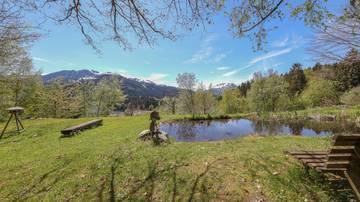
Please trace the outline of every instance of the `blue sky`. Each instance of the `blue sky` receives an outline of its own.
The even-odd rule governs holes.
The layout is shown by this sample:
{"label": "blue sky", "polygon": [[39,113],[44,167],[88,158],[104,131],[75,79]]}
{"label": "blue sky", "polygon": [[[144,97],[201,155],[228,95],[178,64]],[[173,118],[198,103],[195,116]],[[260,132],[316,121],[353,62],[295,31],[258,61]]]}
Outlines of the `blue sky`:
{"label": "blue sky", "polygon": [[[147,80],[151,80],[159,84],[176,85],[176,77],[177,73],[190,72],[195,73],[199,81],[216,84],[224,82],[232,82],[238,84],[251,78],[253,73],[259,71],[267,71],[267,69],[273,69],[279,72],[286,72],[294,62],[300,62],[305,68],[315,63],[307,52],[307,44],[312,35],[311,29],[307,27],[300,21],[291,20],[273,21],[270,26],[279,26],[276,30],[269,32],[266,46],[264,51],[254,52],[252,48],[253,44],[248,38],[234,38],[232,33],[228,31],[229,26],[227,17],[220,15],[215,18],[214,25],[208,26],[206,31],[202,30],[197,30],[187,33],[176,41],[160,40],[152,47],[134,44],[134,50],[126,51],[112,42],[104,42],[98,45],[103,54],[98,54],[89,46],[84,43],[82,36],[77,29],[68,25],[61,26],[50,24],[44,24],[44,30],[50,30],[50,32],[34,43],[31,53],[35,67],[45,73],[63,70],[93,69],[102,72],[115,72],[130,77],[134,77]],[[329,1],[332,9],[341,11],[343,1]]]}

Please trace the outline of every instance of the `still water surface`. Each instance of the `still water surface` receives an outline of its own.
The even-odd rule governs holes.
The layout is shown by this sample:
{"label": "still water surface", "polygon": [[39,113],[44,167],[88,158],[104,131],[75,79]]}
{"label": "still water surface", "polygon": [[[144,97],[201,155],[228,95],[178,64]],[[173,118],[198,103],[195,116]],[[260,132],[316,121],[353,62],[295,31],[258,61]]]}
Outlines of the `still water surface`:
{"label": "still water surface", "polygon": [[314,121],[296,122],[290,122],[286,123],[282,122],[266,121],[254,121],[246,119],[231,119],[229,120],[196,121],[183,121],[169,122],[160,124],[160,130],[167,132],[170,136],[175,138],[178,141],[211,141],[235,138],[235,137],[251,135],[255,134],[264,136],[273,135],[291,135],[314,136],[325,136],[337,133],[360,133],[360,128],[353,123],[323,122]]}

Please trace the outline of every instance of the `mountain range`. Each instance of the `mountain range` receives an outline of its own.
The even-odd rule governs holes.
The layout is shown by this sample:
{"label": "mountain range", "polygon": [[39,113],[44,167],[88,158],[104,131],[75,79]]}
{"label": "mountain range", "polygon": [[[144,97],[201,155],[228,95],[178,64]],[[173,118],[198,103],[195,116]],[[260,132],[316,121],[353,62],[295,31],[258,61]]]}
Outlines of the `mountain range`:
{"label": "mountain range", "polygon": [[[70,83],[79,81],[83,79],[90,79],[96,82],[100,80],[101,78],[111,76],[115,76],[121,81],[123,90],[125,95],[133,97],[135,96],[140,97],[151,97],[155,98],[160,99],[166,96],[175,96],[179,93],[179,89],[176,87],[165,85],[157,84],[151,81],[147,81],[135,78],[130,78],[117,74],[109,72],[103,73],[93,70],[82,69],[84,70],[63,70],[43,75],[42,77],[45,84],[49,84],[56,79],[61,78]],[[211,91],[216,95],[221,95],[225,89],[234,88],[237,86],[232,83],[222,83],[212,86]]]}

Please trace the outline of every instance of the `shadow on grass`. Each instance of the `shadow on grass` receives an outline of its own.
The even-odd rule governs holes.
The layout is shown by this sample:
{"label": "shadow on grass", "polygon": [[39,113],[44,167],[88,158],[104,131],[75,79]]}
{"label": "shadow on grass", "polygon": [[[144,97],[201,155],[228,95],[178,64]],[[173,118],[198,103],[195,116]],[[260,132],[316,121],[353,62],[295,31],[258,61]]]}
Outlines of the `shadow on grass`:
{"label": "shadow on grass", "polygon": [[[146,197],[142,200],[149,201],[155,200],[155,188],[157,184],[162,180],[167,179],[167,181],[172,181],[172,187],[170,188],[170,192],[169,198],[172,201],[176,201],[178,194],[178,182],[177,175],[178,169],[189,165],[186,163],[178,163],[170,165],[166,165],[165,168],[160,168],[159,163],[155,162],[148,162],[148,171],[147,175],[144,180],[138,181],[135,184],[130,190],[119,199],[119,201],[136,200],[140,200],[139,198]],[[199,197],[205,200],[208,198],[208,186],[206,185],[207,181],[202,179],[204,178],[211,168],[218,160],[216,160],[207,164],[205,170],[196,176],[195,179],[191,186],[188,197],[187,201],[194,201],[195,196],[200,186],[199,194],[201,195]],[[141,190],[145,190],[144,196],[138,196]],[[181,198],[186,198],[185,196]],[[110,188],[111,191],[111,185]]]}
{"label": "shadow on grass", "polygon": [[[216,162],[220,160],[221,159],[217,159],[212,162],[207,164],[205,170],[197,176],[191,189],[191,191],[190,195],[188,199],[189,202],[192,201],[193,201],[196,190],[201,179],[202,178],[208,173],[210,169]],[[205,184],[203,182],[201,185],[201,197],[204,198],[209,198],[207,197],[208,193],[208,190]]]}
{"label": "shadow on grass", "polygon": [[[28,199],[41,193],[49,191],[54,185],[62,179],[63,179],[65,175],[61,171],[65,169],[72,161],[70,160],[65,160],[63,163],[45,173],[40,176],[38,180],[28,187],[18,193],[13,197],[13,201],[23,201]],[[45,183],[45,181],[51,174],[56,174],[56,177],[48,183]],[[7,196],[9,197],[12,195],[10,194]]]}
{"label": "shadow on grass", "polygon": [[324,193],[331,198],[332,201],[347,201],[354,197],[346,181],[340,179],[331,183],[328,179],[324,174],[319,173],[312,169],[308,169],[302,166],[294,166],[290,167],[288,171],[282,175],[275,174],[269,167],[269,165],[279,165],[282,163],[279,161],[275,161],[269,158],[259,156],[258,159],[251,159],[250,161],[254,162],[255,165],[248,166],[249,168],[249,172],[252,177],[256,176],[256,172],[263,171],[267,173],[269,183],[269,187],[272,187],[273,191],[279,192],[281,188],[297,193],[302,190],[309,194],[312,200],[317,201],[322,201],[323,199],[319,193]]}
{"label": "shadow on grass", "polygon": [[158,169],[158,167],[157,163],[152,162],[148,162],[148,173],[145,179],[139,182],[126,194],[121,198],[121,201],[127,200],[132,197],[143,188],[147,190],[146,193],[146,201],[152,200],[152,199],[154,192],[155,184],[156,180],[157,180],[162,177],[165,176],[165,173],[170,172],[173,174],[174,184],[173,193],[172,197],[174,201],[176,196],[177,191],[176,184],[176,169],[183,166],[185,166],[188,164],[178,164],[174,166],[166,166],[168,167],[162,169]]}

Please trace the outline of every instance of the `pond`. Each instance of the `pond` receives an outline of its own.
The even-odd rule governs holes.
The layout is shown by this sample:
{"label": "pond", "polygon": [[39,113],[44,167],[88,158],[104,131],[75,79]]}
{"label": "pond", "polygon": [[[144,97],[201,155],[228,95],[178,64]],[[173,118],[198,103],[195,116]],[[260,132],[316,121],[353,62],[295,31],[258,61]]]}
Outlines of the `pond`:
{"label": "pond", "polygon": [[231,119],[227,120],[196,121],[185,120],[181,121],[160,123],[160,130],[167,132],[172,137],[179,141],[186,141],[190,142],[197,141],[212,141],[235,138],[240,136],[257,135],[265,136],[274,135],[290,135],[313,136],[326,136],[337,133],[360,133],[360,129],[355,123],[341,122],[336,122],[300,121],[284,123],[285,122],[265,121],[254,121],[246,119]]}

